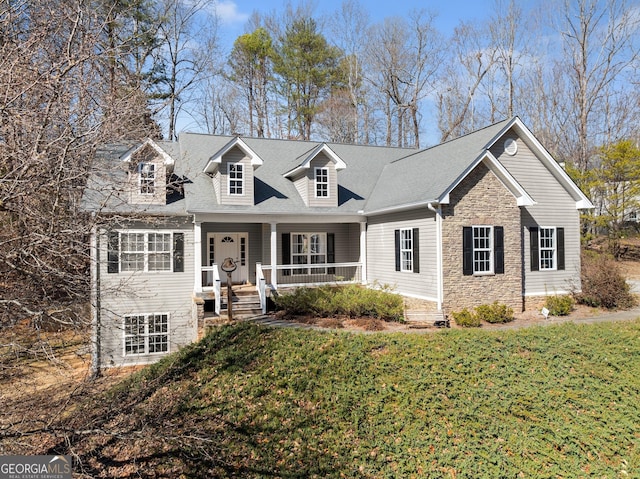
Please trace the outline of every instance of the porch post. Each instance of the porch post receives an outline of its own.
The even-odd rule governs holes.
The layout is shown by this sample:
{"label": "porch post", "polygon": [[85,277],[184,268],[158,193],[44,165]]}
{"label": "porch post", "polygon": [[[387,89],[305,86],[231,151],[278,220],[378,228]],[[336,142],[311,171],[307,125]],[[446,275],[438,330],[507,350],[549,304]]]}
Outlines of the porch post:
{"label": "porch post", "polygon": [[201,222],[195,221],[194,217],[194,293],[202,293],[202,274],[201,270],[202,266],[202,252],[201,243],[202,239],[201,232]]}
{"label": "porch post", "polygon": [[277,223],[273,222],[269,225],[271,226],[270,243],[270,251],[271,259],[270,257],[271,269],[271,282],[273,289],[277,289],[277,232]]}
{"label": "porch post", "polygon": [[359,260],[361,264],[361,281],[363,284],[367,284],[367,268],[366,239],[366,229],[367,225],[366,222],[360,222],[360,256]]}

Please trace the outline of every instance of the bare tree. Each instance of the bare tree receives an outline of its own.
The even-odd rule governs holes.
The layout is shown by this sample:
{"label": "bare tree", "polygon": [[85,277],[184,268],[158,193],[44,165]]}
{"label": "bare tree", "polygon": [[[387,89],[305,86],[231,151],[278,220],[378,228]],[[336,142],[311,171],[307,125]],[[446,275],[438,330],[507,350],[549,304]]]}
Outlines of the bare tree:
{"label": "bare tree", "polygon": [[435,17],[433,14],[428,14],[423,11],[416,11],[410,15],[410,25],[413,36],[410,44],[411,54],[409,69],[405,81],[408,86],[408,101],[407,108],[410,114],[413,128],[414,144],[416,148],[420,148],[420,124],[419,115],[422,100],[433,91],[435,78],[444,55],[443,45],[441,36],[433,25]]}
{"label": "bare tree", "polygon": [[384,112],[386,120],[386,146],[394,145],[393,136],[395,119],[396,144],[401,147],[403,136],[403,129],[405,122],[405,110],[402,106],[405,102],[406,95],[405,86],[400,80],[401,72],[407,69],[409,61],[405,45],[408,41],[406,23],[398,17],[384,19],[383,24],[374,25],[369,32],[369,42],[367,52],[367,60],[371,70],[367,76],[368,80],[378,92],[382,94],[384,99]]}
{"label": "bare tree", "polygon": [[[363,70],[364,52],[367,40],[366,32],[369,24],[369,15],[357,0],[345,0],[336,14],[332,16],[331,23],[332,40],[345,54],[343,65],[346,81],[345,91],[352,106],[349,111],[345,111],[346,104],[344,96],[331,103],[338,107],[334,120],[340,123],[340,130],[342,134],[337,135],[344,141],[355,143],[362,142],[367,136],[361,134],[364,127],[362,123],[363,112],[366,108],[367,94],[363,77]],[[346,125],[349,121],[352,125]],[[344,118],[345,114],[350,115]]]}
{"label": "bare tree", "polygon": [[217,19],[211,12],[213,5],[212,0],[198,0],[191,2],[184,2],[180,0],[159,0],[160,17],[164,19],[159,28],[159,37],[160,47],[157,51],[156,62],[165,64],[166,73],[162,82],[164,89],[157,96],[168,109],[168,138],[173,139],[177,137],[177,119],[184,106],[190,102],[192,93],[197,95],[195,90],[206,71],[207,63],[213,60],[211,55],[215,48],[217,31]]}
{"label": "bare tree", "polygon": [[628,6],[624,0],[612,0],[605,2],[594,0],[583,0],[571,1],[565,0],[560,7],[560,13],[557,17],[556,27],[562,36],[563,55],[558,64],[563,70],[563,75],[568,81],[565,98],[572,106],[568,133],[574,136],[576,144],[575,157],[571,158],[579,170],[584,171],[590,168],[595,146],[609,130],[624,129],[624,125],[616,122],[616,116],[611,114],[611,108],[617,102],[615,97],[629,90],[620,87],[623,76],[638,58],[638,48],[637,39],[640,19],[635,8]]}
{"label": "bare tree", "polygon": [[392,145],[392,131],[396,133],[396,146],[419,146],[419,137],[420,127],[419,116],[421,101],[429,92],[440,64],[443,53],[439,35],[433,26],[433,15],[419,11],[413,13],[409,22],[399,17],[388,18],[380,25],[376,25],[371,29],[367,53],[370,72],[367,78],[375,88],[386,97],[386,101],[384,109],[387,120],[387,145]]}
{"label": "bare tree", "polygon": [[524,22],[527,17],[515,0],[496,0],[494,6],[494,15],[489,23],[492,45],[496,47],[496,61],[497,69],[503,77],[492,90],[491,94],[502,91],[506,92],[506,98],[499,97],[499,101],[491,101],[492,121],[495,113],[509,118],[516,114],[516,95],[518,84],[524,68],[524,64],[529,58],[530,47],[529,42],[530,36]]}
{"label": "bare tree", "polygon": [[82,214],[78,205],[95,145],[105,141],[105,135],[116,136],[117,130],[107,123],[111,120],[105,113],[107,104],[117,104],[121,115],[136,134],[144,135],[154,132],[153,122],[145,123],[139,109],[145,106],[138,91],[113,97],[105,86],[115,69],[105,69],[112,52],[105,48],[104,33],[107,23],[81,0],[28,1],[20,2],[0,2],[0,175],[0,269],[0,326],[27,317],[36,325],[46,320],[64,323],[84,322],[87,318],[77,310],[77,304],[88,299],[88,249],[86,241],[91,227],[91,218]]}
{"label": "bare tree", "polygon": [[437,93],[438,115],[438,124],[441,135],[441,142],[469,132],[482,122],[476,122],[478,111],[477,105],[481,105],[484,98],[478,98],[482,83],[489,72],[496,66],[496,48],[492,45],[486,30],[468,23],[463,23],[455,29],[451,44],[451,50],[448,61],[443,71]]}

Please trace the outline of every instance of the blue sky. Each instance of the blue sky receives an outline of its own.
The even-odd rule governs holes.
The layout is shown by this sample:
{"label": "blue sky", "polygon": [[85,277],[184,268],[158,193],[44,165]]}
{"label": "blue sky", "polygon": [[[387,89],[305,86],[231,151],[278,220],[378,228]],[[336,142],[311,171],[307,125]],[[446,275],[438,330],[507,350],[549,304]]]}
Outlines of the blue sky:
{"label": "blue sky", "polygon": [[[462,20],[466,21],[485,18],[492,9],[494,0],[402,0],[391,1],[387,0],[376,0],[372,1],[360,0],[360,4],[369,12],[371,22],[378,22],[387,17],[396,15],[405,17],[413,9],[424,9],[437,13],[436,26],[445,35],[452,33],[454,27]],[[221,33],[223,37],[230,39],[230,44],[240,35],[244,32],[245,23],[254,10],[267,13],[283,9],[286,2],[282,0],[217,0],[216,10],[221,22]],[[318,0],[312,3],[316,5],[315,12],[318,16],[332,13],[338,10],[342,4],[342,0]],[[523,7],[531,3],[531,0],[521,0]]]}

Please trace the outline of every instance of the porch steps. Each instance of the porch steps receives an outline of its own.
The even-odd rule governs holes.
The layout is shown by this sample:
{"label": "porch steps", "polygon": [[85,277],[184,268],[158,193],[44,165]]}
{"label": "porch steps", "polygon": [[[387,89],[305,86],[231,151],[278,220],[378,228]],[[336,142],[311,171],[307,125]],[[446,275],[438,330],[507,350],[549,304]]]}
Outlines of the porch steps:
{"label": "porch steps", "polygon": [[[233,319],[245,319],[257,316],[261,316],[263,314],[258,293],[255,291],[255,287],[248,289],[238,288],[233,290],[232,301],[232,311]],[[221,304],[220,319],[228,319],[228,306],[227,291],[226,287],[221,289]]]}
{"label": "porch steps", "polygon": [[415,309],[410,309],[405,311],[405,319],[411,329],[412,328],[417,329],[431,327],[449,327],[449,321],[443,311]]}

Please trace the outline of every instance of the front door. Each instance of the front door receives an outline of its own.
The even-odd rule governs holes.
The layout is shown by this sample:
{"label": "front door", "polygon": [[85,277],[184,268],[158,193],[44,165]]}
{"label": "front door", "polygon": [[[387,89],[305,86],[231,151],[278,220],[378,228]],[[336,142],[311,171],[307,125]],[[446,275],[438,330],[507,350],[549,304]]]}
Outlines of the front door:
{"label": "front door", "polygon": [[245,233],[208,233],[207,237],[209,265],[217,264],[221,281],[225,285],[227,281],[227,273],[221,270],[220,267],[225,259],[229,257],[233,259],[237,266],[236,270],[232,273],[232,283],[237,284],[248,282],[248,235]]}

